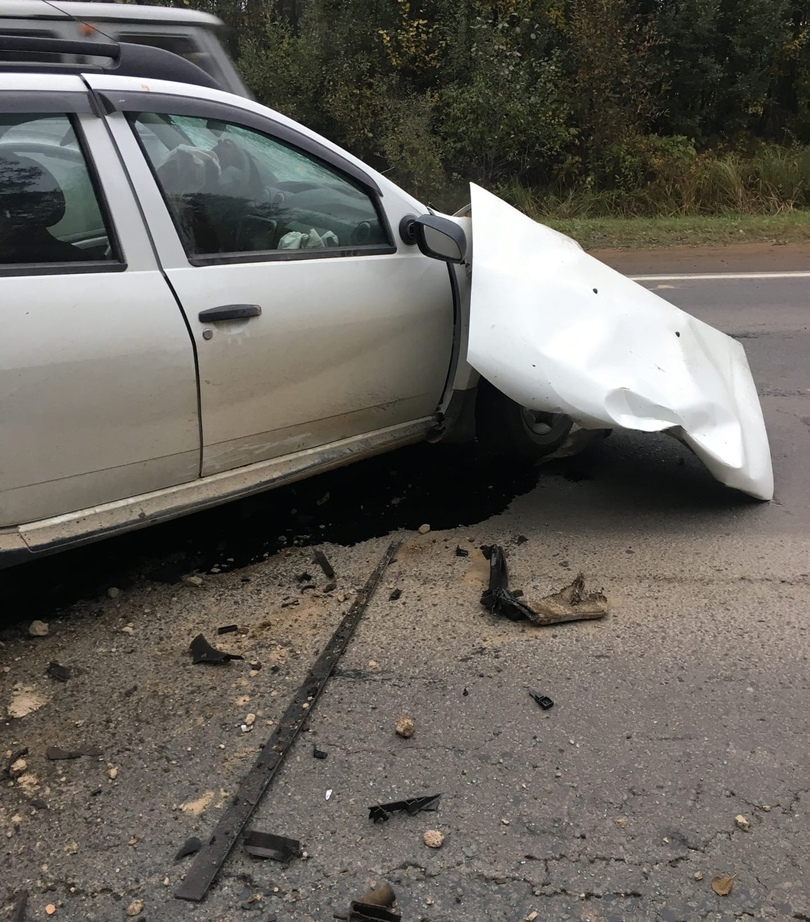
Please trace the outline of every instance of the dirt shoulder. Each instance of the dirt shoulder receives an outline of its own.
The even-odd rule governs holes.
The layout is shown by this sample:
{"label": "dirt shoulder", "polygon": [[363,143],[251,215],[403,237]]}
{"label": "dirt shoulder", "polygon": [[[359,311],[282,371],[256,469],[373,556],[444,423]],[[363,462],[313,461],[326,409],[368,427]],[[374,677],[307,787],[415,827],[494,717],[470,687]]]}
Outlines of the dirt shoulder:
{"label": "dirt shoulder", "polygon": [[625,274],[652,274],[660,272],[671,272],[680,274],[725,272],[788,271],[810,271],[810,243],[778,245],[758,243],[718,247],[704,247],[676,246],[651,249],[634,249],[626,248],[589,250],[590,254]]}

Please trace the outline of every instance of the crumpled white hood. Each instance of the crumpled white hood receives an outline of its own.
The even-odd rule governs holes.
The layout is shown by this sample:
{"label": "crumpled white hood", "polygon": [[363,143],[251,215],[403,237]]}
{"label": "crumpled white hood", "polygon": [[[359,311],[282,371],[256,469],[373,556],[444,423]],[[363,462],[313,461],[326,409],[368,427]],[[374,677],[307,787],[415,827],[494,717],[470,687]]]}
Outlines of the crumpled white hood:
{"label": "crumpled white hood", "polygon": [[668,431],[687,443],[719,481],[765,501],[773,496],[773,478],[769,446],[758,396],[742,346],[732,338],[675,307],[584,252],[575,241],[528,218],[492,194],[472,184],[473,260],[468,360],[484,377],[517,402],[532,409],[567,413],[585,428],[622,428],[649,432]]}

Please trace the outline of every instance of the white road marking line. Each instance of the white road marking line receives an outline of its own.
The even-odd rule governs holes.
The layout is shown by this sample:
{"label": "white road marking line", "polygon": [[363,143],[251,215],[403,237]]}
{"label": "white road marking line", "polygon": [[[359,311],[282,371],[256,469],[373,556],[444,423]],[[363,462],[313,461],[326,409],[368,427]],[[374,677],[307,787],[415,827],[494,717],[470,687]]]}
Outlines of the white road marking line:
{"label": "white road marking line", "polygon": [[810,278],[810,271],[789,271],[791,272],[731,273],[682,274],[630,276],[631,280],[638,282],[676,281],[750,280],[771,279],[797,279]]}

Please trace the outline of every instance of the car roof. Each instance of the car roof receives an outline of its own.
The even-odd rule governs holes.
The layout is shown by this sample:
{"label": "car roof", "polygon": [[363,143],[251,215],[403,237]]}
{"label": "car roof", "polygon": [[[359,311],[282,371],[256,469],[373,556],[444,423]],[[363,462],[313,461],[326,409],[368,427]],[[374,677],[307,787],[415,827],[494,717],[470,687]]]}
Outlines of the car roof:
{"label": "car roof", "polygon": [[111,21],[177,23],[196,25],[212,28],[219,28],[223,26],[222,21],[215,16],[206,12],[170,7],[123,4],[119,3],[71,2],[36,0],[0,0],[0,19],[11,18],[58,20],[74,18],[93,22]]}

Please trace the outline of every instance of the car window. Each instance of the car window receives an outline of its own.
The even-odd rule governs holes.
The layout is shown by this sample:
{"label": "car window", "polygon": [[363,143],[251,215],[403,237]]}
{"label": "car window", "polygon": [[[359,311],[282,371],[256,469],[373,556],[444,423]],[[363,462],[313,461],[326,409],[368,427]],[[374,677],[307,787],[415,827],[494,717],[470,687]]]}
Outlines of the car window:
{"label": "car window", "polygon": [[224,121],[193,117],[143,113],[133,116],[132,124],[146,153],[190,257],[209,257],[221,254],[272,254],[324,256],[369,252],[391,244],[373,197],[351,179],[309,154],[262,133]]}
{"label": "car window", "polygon": [[70,117],[66,115],[0,115],[0,265],[107,262],[120,262],[85,156]]}

